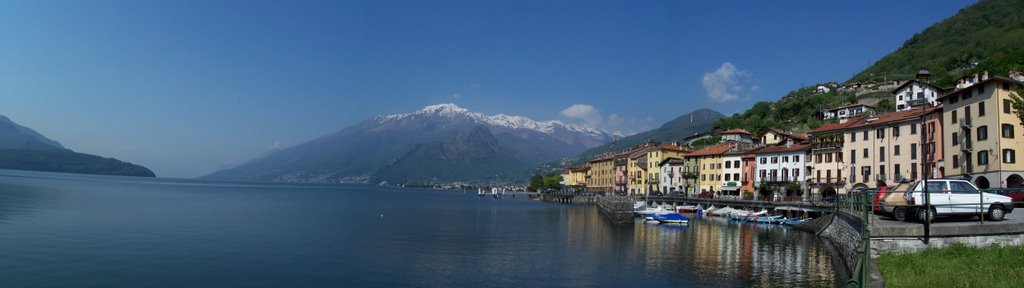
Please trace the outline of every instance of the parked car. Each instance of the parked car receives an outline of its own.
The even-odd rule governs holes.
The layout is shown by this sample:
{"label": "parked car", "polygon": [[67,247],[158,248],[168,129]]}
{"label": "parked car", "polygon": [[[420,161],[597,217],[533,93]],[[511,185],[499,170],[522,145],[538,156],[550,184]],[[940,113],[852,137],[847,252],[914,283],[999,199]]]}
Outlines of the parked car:
{"label": "parked car", "polygon": [[982,192],[970,182],[962,180],[939,179],[927,181],[927,189],[931,199],[932,207],[924,207],[925,200],[923,191],[926,184],[919,180],[908,193],[904,193],[908,211],[911,215],[915,215],[917,219],[924,221],[926,213],[930,214],[929,219],[934,219],[934,216],[973,216],[983,212],[990,220],[997,221],[1003,220],[1006,213],[1011,213],[1014,207],[1011,198],[1006,196]]}
{"label": "parked car", "polygon": [[879,195],[880,201],[877,202],[878,206],[877,208],[881,210],[880,214],[890,216],[900,221],[903,221],[907,219],[907,202],[903,194],[907,192],[912,185],[916,185],[916,183],[901,183],[891,188],[887,187],[886,188],[884,193],[880,192]]}
{"label": "parked car", "polygon": [[1024,188],[1009,188],[1001,191],[1004,195],[1008,196],[1012,199],[1015,206],[1024,206]]}

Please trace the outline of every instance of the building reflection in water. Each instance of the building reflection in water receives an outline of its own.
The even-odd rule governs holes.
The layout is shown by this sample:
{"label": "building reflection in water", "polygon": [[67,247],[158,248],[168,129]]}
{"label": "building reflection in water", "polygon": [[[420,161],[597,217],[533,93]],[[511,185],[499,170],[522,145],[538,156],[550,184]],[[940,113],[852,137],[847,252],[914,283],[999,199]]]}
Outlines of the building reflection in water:
{"label": "building reflection in water", "polygon": [[[814,235],[782,226],[733,222],[720,218],[691,219],[691,223],[685,226],[654,224],[638,222],[633,225],[615,225],[608,222],[595,210],[570,211],[566,218],[566,245],[584,246],[589,255],[606,255],[605,249],[620,249],[625,246],[621,270],[644,270],[648,273],[666,273],[682,284],[711,285],[716,283],[745,286],[832,286],[837,284],[835,272],[829,247]],[[576,265],[591,265],[593,269],[601,266],[588,261],[599,261],[608,259],[587,259],[585,255]]]}

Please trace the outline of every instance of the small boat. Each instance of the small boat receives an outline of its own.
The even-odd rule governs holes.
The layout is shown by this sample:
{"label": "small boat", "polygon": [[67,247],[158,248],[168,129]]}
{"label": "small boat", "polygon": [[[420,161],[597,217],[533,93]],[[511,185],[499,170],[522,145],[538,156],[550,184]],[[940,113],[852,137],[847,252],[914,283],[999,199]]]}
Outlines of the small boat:
{"label": "small boat", "polygon": [[689,218],[685,216],[678,213],[671,213],[667,214],[655,215],[654,219],[662,223],[685,224],[688,223]]}
{"label": "small boat", "polygon": [[704,210],[706,215],[708,216],[712,216],[714,212],[718,210],[720,208],[718,208],[713,205]]}
{"label": "small boat", "polygon": [[678,208],[678,212],[681,213],[694,213],[699,210],[700,210],[700,206],[693,205],[690,205],[686,206],[681,206]]}
{"label": "small boat", "polygon": [[753,223],[764,224],[782,224],[785,220],[786,219],[782,216],[764,216],[758,215],[746,221]]}
{"label": "small boat", "polygon": [[783,224],[787,226],[791,226],[799,224],[804,222],[808,220],[807,219],[797,218],[792,218],[784,221]]}

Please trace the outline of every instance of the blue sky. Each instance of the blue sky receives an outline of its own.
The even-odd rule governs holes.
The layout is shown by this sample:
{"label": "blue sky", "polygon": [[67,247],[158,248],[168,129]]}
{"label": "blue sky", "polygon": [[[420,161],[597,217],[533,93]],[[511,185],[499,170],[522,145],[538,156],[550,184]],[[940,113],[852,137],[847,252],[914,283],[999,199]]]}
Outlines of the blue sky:
{"label": "blue sky", "polygon": [[430,104],[450,103],[488,114],[504,113],[542,120],[555,119],[629,133],[651,128],[703,106],[728,114],[744,111],[757,101],[776,100],[789,91],[818,82],[843,81],[901,45],[910,36],[968,6],[973,1],[731,1],[263,1],[184,1],[0,1],[0,113],[77,151],[122,159],[149,167],[162,177],[194,177],[265,154],[269,149],[292,146],[338,130],[374,115],[410,112]]}

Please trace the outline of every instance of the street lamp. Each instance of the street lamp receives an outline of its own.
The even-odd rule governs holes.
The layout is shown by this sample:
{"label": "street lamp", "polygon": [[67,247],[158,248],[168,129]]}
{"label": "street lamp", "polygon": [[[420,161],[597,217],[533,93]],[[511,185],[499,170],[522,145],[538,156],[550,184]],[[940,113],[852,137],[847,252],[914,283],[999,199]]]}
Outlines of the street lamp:
{"label": "street lamp", "polygon": [[924,194],[925,202],[924,207],[925,211],[924,216],[924,228],[925,244],[928,244],[930,239],[930,227],[931,217],[930,194],[928,191],[928,185],[927,183],[929,171],[928,167],[928,146],[926,140],[927,125],[925,119],[925,113],[927,109],[928,101],[924,98],[920,98],[909,101],[908,103],[911,107],[920,106],[921,112],[921,130],[920,128],[921,139],[919,143],[922,153],[921,167],[922,177],[922,190]]}

